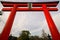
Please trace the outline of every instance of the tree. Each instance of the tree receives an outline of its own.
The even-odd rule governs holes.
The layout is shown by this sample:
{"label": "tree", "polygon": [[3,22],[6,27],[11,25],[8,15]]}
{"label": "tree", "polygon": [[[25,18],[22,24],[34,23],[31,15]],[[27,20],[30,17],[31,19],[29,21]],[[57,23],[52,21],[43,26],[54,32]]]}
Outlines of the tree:
{"label": "tree", "polygon": [[8,39],[9,40],[17,40],[17,37],[10,35]]}
{"label": "tree", "polygon": [[19,40],[29,40],[29,38],[30,32],[25,30],[24,29],[18,39]]}
{"label": "tree", "polygon": [[52,40],[51,36],[48,34],[47,38],[48,36],[48,40]]}
{"label": "tree", "polygon": [[30,36],[30,40],[43,40],[43,38],[41,38],[38,36]]}
{"label": "tree", "polygon": [[[2,15],[2,11],[0,11],[0,16]],[[0,17],[0,22],[1,22],[1,18]]]}
{"label": "tree", "polygon": [[47,34],[46,34],[44,30],[42,30],[42,34],[43,40],[48,40]]}
{"label": "tree", "polygon": [[0,11],[0,15],[2,15],[2,11]]}

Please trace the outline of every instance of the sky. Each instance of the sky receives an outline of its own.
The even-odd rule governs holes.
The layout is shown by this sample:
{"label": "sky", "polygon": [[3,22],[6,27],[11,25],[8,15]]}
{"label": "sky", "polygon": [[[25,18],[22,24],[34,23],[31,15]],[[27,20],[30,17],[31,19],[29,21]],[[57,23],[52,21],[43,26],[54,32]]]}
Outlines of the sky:
{"label": "sky", "polygon": [[[16,15],[14,22],[12,27],[10,35],[11,33],[13,36],[17,36],[18,37],[22,30],[29,30],[31,33],[31,35],[39,35],[40,36],[42,32],[43,28],[44,29],[46,33],[50,34],[50,33],[46,20],[44,15],[43,12],[39,11],[41,12],[17,12]],[[51,15],[57,27],[57,28],[59,31],[60,33],[60,1],[59,4],[57,5],[58,11],[54,12],[50,12]],[[0,33],[1,33],[7,20],[9,16],[10,12],[3,12],[3,14],[4,15],[0,16]],[[60,0],[0,0],[1,1],[8,1],[21,2],[43,2],[54,1],[58,1]],[[1,11],[3,7],[1,3],[0,4],[0,9]]]}

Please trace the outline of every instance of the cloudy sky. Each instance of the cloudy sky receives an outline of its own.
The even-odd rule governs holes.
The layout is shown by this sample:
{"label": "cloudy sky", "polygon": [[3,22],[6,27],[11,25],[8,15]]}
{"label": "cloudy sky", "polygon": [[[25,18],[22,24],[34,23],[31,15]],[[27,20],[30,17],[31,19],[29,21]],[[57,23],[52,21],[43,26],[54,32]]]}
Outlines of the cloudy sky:
{"label": "cloudy sky", "polygon": [[[10,34],[13,34],[14,36],[19,36],[20,32],[23,30],[29,30],[31,32],[32,35],[41,35],[42,32],[42,29],[44,29],[46,33],[49,33],[50,34],[48,26],[45,19],[45,16],[44,15],[43,12],[40,11],[40,12],[17,12],[16,16],[14,21],[13,26]],[[57,12],[50,12],[51,15],[60,33],[60,25],[59,24],[60,24],[60,2],[57,7],[58,8],[58,11]],[[0,16],[0,34],[1,33],[4,27],[5,24],[10,13],[10,12],[3,12],[3,15],[2,16]],[[48,1],[57,1],[57,0],[3,0],[3,1],[14,1],[15,2],[16,1],[16,2],[48,2]],[[0,11],[3,7],[2,4],[0,3]],[[0,0],[1,2],[2,0]],[[59,1],[59,0],[58,0]]]}

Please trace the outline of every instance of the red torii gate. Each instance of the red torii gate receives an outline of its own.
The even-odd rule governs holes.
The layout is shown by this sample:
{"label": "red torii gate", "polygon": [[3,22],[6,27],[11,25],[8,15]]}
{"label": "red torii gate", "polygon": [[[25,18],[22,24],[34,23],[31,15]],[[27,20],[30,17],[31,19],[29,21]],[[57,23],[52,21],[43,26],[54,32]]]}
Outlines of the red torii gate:
{"label": "red torii gate", "polygon": [[[10,33],[10,29],[11,31],[12,26],[16,13],[16,11],[44,11],[44,14],[46,18],[48,25],[49,28],[51,33],[52,39],[53,40],[60,40],[60,35],[53,20],[52,19],[51,15],[50,15],[49,11],[57,11],[59,9],[55,8],[49,8],[52,7],[56,7],[59,2],[57,1],[53,2],[2,2],[3,6],[6,7],[12,7],[10,8],[4,8],[1,10],[6,11],[11,11],[11,12],[8,19],[2,32],[0,36],[0,40],[8,40],[8,39]],[[36,7],[40,7],[41,8],[36,8]],[[24,7],[24,8],[20,8],[23,7]],[[28,6],[29,6],[29,7],[28,8]],[[32,7],[31,8],[31,6],[32,6]],[[27,8],[25,8],[25,7],[26,7]]]}

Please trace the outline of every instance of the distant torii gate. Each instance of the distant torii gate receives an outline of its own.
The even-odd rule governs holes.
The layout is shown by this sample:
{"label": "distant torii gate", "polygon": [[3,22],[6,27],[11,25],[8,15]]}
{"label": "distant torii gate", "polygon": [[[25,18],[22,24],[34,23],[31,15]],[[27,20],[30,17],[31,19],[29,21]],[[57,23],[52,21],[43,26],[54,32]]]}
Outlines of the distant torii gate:
{"label": "distant torii gate", "polygon": [[[1,10],[6,11],[11,11],[11,12],[8,19],[2,32],[0,36],[0,40],[8,40],[8,39],[12,26],[16,13],[16,11],[43,11],[47,22],[49,28],[51,33],[52,39],[53,40],[60,40],[60,35],[56,27],[55,23],[54,23],[50,14],[49,11],[57,11],[59,9],[55,8],[59,2],[58,1],[50,2],[5,2],[3,1],[2,3],[4,7],[12,7],[10,8],[4,8]],[[22,8],[21,9],[21,7],[22,7]],[[37,7],[38,7],[38,8],[37,9]],[[51,7],[52,7],[52,8],[51,9]]]}

